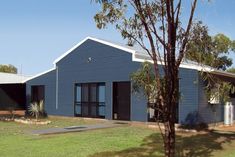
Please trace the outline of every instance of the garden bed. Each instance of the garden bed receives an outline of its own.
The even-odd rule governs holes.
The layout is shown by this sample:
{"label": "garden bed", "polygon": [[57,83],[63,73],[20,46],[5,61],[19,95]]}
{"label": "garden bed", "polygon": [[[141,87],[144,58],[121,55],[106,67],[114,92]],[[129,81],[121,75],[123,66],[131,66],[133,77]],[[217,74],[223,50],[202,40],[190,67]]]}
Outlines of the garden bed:
{"label": "garden bed", "polygon": [[51,121],[47,120],[40,120],[25,118],[24,117],[18,118],[3,117],[0,117],[0,120],[3,121],[13,121],[18,123],[27,124],[31,124],[42,125],[46,125],[51,123]]}

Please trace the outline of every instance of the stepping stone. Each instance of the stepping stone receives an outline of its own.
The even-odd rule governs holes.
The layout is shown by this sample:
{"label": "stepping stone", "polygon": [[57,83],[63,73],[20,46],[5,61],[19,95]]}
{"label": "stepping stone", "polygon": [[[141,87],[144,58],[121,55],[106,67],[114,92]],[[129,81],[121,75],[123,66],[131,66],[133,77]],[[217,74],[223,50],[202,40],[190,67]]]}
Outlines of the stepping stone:
{"label": "stepping stone", "polygon": [[78,132],[92,130],[99,129],[112,128],[121,126],[124,124],[119,124],[109,123],[103,124],[102,122],[102,124],[86,125],[77,126],[73,126],[62,128],[52,128],[39,130],[35,130],[31,131],[31,134],[37,135],[41,135],[56,134],[66,133],[73,132]]}

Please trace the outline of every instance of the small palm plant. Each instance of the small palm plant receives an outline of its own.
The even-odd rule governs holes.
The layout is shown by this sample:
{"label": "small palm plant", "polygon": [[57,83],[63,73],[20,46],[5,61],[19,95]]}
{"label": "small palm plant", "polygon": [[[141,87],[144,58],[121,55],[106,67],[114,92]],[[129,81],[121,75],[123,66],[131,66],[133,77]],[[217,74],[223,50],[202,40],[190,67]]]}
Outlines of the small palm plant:
{"label": "small palm plant", "polygon": [[36,120],[38,120],[39,116],[39,114],[43,112],[44,110],[44,104],[43,100],[38,101],[40,102],[35,102],[31,103],[28,110],[30,114],[30,115],[35,116]]}

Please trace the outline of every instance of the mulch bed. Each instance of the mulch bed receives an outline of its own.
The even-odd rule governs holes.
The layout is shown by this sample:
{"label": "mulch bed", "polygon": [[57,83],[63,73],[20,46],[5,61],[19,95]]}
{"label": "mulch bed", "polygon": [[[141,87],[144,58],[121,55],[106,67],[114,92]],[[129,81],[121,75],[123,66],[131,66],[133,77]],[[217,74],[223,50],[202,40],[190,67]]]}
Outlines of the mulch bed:
{"label": "mulch bed", "polygon": [[25,111],[21,110],[22,111],[13,111],[13,113],[12,113],[9,111],[0,111],[0,121],[8,122],[12,122],[13,121],[18,123],[27,124],[28,124],[45,125],[51,123],[51,121],[39,119],[39,120],[34,119],[30,118],[26,118],[25,115]]}
{"label": "mulch bed", "polygon": [[3,121],[8,122],[13,121],[18,123],[27,124],[31,124],[42,125],[46,125],[51,123],[52,122],[47,120],[43,121],[34,119],[23,118],[25,117],[17,118],[3,117],[0,117],[0,121]]}

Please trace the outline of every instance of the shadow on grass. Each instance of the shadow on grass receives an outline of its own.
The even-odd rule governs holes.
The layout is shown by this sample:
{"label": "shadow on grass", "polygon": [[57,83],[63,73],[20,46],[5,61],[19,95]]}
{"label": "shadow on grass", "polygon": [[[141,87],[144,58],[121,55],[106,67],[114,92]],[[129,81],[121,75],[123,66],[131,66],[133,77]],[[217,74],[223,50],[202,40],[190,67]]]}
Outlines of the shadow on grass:
{"label": "shadow on grass", "polygon": [[185,137],[187,136],[178,136],[177,139],[176,148],[177,146],[176,152],[176,156],[179,157],[207,157],[216,156],[216,152],[214,151],[224,151],[223,144],[230,143],[233,141],[235,141],[235,133],[229,133],[229,134],[225,132],[207,132],[209,133],[201,134],[196,134],[191,136]]}
{"label": "shadow on grass", "polygon": [[[216,156],[216,152],[214,151],[223,151],[223,148],[224,149],[222,145],[226,143],[230,143],[235,140],[235,133],[231,134],[224,133],[218,132],[207,132],[209,133],[190,135],[178,135],[177,137],[176,148],[176,157],[207,157]],[[108,151],[104,152],[96,153],[88,157],[144,157],[163,157],[164,152],[162,143],[162,139],[159,133],[154,133],[144,139],[143,140],[139,147],[129,148],[124,150],[118,151]]]}
{"label": "shadow on grass", "polygon": [[90,156],[88,157],[138,157],[163,157],[163,152],[162,139],[160,134],[156,133],[154,133],[147,137],[143,139],[143,140],[139,147],[129,148],[124,150],[118,151],[110,151],[97,153]]}

